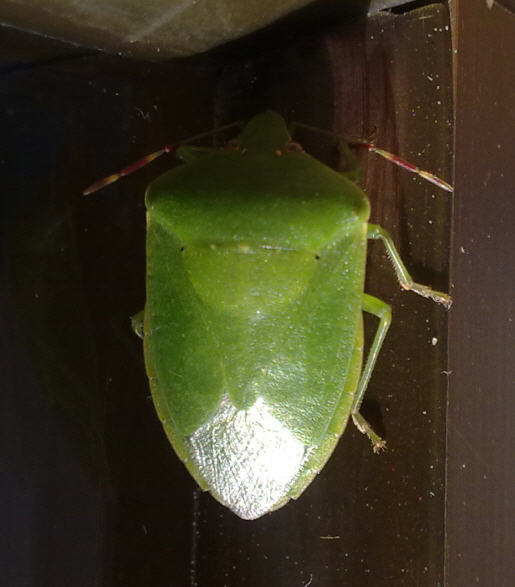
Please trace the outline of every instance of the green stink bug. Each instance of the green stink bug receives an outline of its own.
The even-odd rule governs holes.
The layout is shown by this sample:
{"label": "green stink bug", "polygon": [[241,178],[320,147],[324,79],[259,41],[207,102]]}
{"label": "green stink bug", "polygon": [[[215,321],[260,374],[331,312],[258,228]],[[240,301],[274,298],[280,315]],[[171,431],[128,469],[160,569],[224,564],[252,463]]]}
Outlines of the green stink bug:
{"label": "green stink bug", "polygon": [[[367,239],[380,239],[385,245],[402,287],[449,306],[450,296],[414,282],[405,268],[386,230],[368,223],[370,207],[365,193],[348,177],[354,177],[358,166],[346,142],[339,142],[351,168],[340,174],[304,152],[292,139],[283,118],[270,110],[251,119],[227,149],[181,147],[176,154],[186,163],[157,178],[147,190],[147,297],[141,326],[134,326],[143,333],[145,363],[155,406],[171,444],[199,485],[243,519],[255,519],[301,495],[328,459],[351,416],[358,429],[369,437],[376,452],[385,444],[359,412],[363,396],[391,320],[390,305],[364,292]],[[379,324],[363,367],[363,310],[379,318]],[[451,191],[444,181],[368,144],[363,145]],[[84,191],[89,194],[171,149],[167,147]]]}

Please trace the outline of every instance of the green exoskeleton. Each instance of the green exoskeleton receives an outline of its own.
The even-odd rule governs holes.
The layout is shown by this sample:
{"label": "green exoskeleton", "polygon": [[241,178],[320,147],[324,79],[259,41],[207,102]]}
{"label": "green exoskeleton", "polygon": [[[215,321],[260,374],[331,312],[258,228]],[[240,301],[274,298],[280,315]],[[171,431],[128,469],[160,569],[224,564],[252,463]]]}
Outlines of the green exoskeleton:
{"label": "green exoskeleton", "polygon": [[[171,444],[202,489],[207,491],[243,519],[254,519],[280,507],[303,492],[327,461],[351,417],[359,430],[369,437],[376,452],[385,444],[358,411],[391,319],[390,305],[364,292],[367,239],[380,239],[386,247],[402,287],[449,306],[450,296],[414,282],[403,264],[388,233],[378,225],[369,224],[369,202],[364,192],[351,180],[358,166],[346,142],[339,143],[350,165],[346,173],[338,173],[306,153],[292,139],[282,116],[268,110],[252,119],[226,149],[181,146],[176,153],[185,163],[156,179],[147,190],[147,294],[142,327],[146,368],[156,408]],[[376,316],[380,322],[363,365],[363,311]],[[362,144],[450,191],[450,186],[438,178],[370,145]],[[94,191],[171,149],[167,147],[85,191]]]}

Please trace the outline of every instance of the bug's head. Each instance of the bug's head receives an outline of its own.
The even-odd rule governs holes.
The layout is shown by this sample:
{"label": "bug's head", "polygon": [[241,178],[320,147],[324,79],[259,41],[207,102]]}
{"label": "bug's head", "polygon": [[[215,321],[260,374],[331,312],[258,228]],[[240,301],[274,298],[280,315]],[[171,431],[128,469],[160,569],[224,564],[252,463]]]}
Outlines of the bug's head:
{"label": "bug's head", "polygon": [[287,145],[291,141],[289,132],[284,119],[278,113],[269,110],[255,116],[245,125],[238,138],[238,144],[241,150],[252,152],[283,151]]}

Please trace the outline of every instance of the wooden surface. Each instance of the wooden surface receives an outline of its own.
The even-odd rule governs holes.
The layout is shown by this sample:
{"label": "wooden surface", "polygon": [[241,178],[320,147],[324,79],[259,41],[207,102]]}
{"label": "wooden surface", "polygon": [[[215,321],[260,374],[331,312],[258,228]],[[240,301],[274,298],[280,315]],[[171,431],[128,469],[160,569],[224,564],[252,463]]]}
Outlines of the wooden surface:
{"label": "wooden surface", "polygon": [[455,143],[455,194],[451,277],[455,304],[450,314],[449,339],[451,377],[449,393],[446,529],[447,536],[446,579],[449,587],[460,587],[464,585],[507,586],[515,585],[515,564],[513,558],[515,546],[515,469],[513,465],[515,450],[515,265],[513,258],[515,235],[513,224],[515,217],[515,15],[494,4],[491,10],[482,0],[452,0],[456,108]]}
{"label": "wooden surface", "polygon": [[[265,50],[250,57],[239,54],[189,62],[154,65],[52,47],[32,37],[2,31],[6,54],[0,91],[3,138],[2,224],[4,249],[2,270],[3,372],[6,385],[10,501],[8,527],[13,561],[8,570],[9,585],[202,586],[331,585],[437,585],[443,583],[447,353],[447,313],[435,304],[400,290],[381,243],[371,243],[367,290],[392,304],[394,320],[362,409],[388,441],[389,451],[374,456],[366,439],[350,425],[327,467],[299,500],[256,522],[240,521],[206,494],[201,494],[167,443],[149,397],[140,343],[130,330],[129,318],[144,304],[144,188],[151,178],[174,163],[165,159],[94,196],[83,198],[79,192],[93,181],[166,144],[271,106],[289,118],[363,137],[375,132],[375,142],[451,180],[452,112],[450,35],[447,11],[440,5],[402,15],[379,15],[360,24],[340,26],[304,38],[283,50]],[[451,203],[448,195],[380,160],[364,157],[364,187],[372,200],[372,220],[389,230],[415,279],[447,290]],[[310,152],[333,165],[342,164],[325,140],[303,134],[299,138]],[[366,318],[369,336],[376,323]]]}

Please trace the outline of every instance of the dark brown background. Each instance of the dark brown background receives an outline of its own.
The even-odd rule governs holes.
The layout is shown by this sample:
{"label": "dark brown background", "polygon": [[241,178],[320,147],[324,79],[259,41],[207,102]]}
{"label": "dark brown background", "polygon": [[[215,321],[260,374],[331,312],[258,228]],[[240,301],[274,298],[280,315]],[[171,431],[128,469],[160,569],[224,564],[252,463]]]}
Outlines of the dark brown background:
{"label": "dark brown background", "polygon": [[515,338],[514,332],[515,266],[513,255],[515,240],[513,225],[515,218],[515,75],[515,15],[495,4],[491,10],[480,0],[452,2],[455,79],[455,188],[451,266],[451,279],[455,303],[449,317],[450,382],[447,433],[446,575],[449,586],[475,585],[509,586],[515,584],[515,565],[513,558],[515,543],[515,469],[513,465],[515,450]]}
{"label": "dark brown background", "polygon": [[[4,29],[0,37],[3,50],[0,96],[2,123],[2,373],[5,381],[7,470],[6,528],[8,585],[211,585],[430,585],[515,585],[513,493],[513,292],[514,146],[513,17],[496,5],[489,11],[482,0],[452,2],[453,37],[444,5],[394,15],[378,15],[369,20],[267,41],[266,48],[245,44],[189,61],[158,65],[93,54]],[[243,522],[198,490],[166,442],[149,397],[139,342],[130,331],[128,318],[144,303],[144,188],[151,178],[174,163],[164,160],[88,199],[79,194],[87,184],[162,145],[272,106],[289,118],[364,137],[376,129],[376,142],[451,180],[453,101],[451,62],[454,66],[455,130],[455,187],[453,227],[450,196],[380,160],[364,157],[364,186],[372,201],[372,220],[390,230],[414,278],[446,290],[450,270],[454,305],[450,313],[412,294],[400,292],[381,244],[371,243],[366,290],[393,304],[394,322],[369,388],[364,411],[388,440],[389,451],[373,456],[367,440],[350,425],[326,469],[298,501],[256,522]],[[302,135],[305,148],[332,165],[340,164],[324,140]]]}

